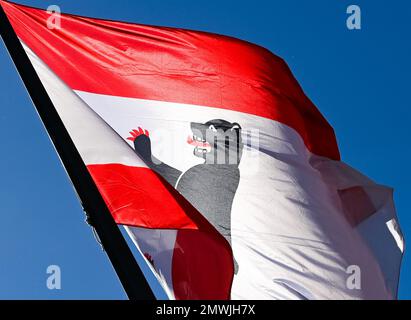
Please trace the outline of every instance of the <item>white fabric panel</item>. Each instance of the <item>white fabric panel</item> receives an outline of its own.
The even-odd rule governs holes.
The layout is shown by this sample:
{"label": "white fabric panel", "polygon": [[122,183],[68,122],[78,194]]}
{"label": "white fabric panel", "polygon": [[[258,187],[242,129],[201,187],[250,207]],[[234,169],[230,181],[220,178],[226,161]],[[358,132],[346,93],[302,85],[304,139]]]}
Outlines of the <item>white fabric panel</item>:
{"label": "white fabric panel", "polygon": [[125,226],[125,228],[130,237],[143,256],[148,253],[154,262],[154,266],[146,259],[148,265],[156,276],[159,282],[170,299],[174,299],[174,296],[172,282],[172,261],[177,232],[176,230],[161,230],[132,227]]}
{"label": "white fabric panel", "polygon": [[376,184],[367,177],[342,162],[333,161],[312,155],[311,161],[312,165],[322,174],[323,179],[330,187],[330,189],[344,189],[355,186],[361,186],[366,191],[376,210],[374,214],[357,226],[357,230],[372,251],[374,256],[377,261],[384,276],[386,286],[390,292],[392,297],[396,298],[398,287],[401,261],[404,250],[404,240],[399,226],[393,199],[393,190],[388,187]]}

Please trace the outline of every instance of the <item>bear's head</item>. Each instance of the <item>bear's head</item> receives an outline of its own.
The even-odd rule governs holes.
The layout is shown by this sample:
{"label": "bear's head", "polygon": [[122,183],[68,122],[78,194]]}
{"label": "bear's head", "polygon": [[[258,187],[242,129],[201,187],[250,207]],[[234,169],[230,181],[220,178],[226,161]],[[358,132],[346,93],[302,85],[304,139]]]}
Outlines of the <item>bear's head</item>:
{"label": "bear's head", "polygon": [[193,135],[188,138],[188,143],[194,147],[194,155],[204,159],[206,164],[215,164],[238,165],[240,162],[242,154],[243,145],[241,137],[241,126],[237,123],[233,123],[219,119],[215,119],[202,123],[191,122],[191,128]]}

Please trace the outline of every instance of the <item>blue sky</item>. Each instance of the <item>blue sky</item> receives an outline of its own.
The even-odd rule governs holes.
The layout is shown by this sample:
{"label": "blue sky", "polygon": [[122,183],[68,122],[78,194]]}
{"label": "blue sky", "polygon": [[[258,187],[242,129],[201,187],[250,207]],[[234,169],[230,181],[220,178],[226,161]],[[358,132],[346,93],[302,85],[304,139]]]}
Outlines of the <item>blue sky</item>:
{"label": "blue sky", "polygon": [[[406,238],[411,236],[410,195],[409,182],[411,178],[410,170],[411,104],[409,98],[411,66],[411,44],[409,40],[411,27],[411,3],[402,0],[388,1],[381,0],[353,1],[336,0],[206,1],[158,1],[94,0],[80,1],[60,0],[56,1],[20,0],[21,3],[44,8],[51,4],[58,4],[64,12],[133,22],[209,31],[241,38],[264,46],[286,60],[305,91],[335,128],[343,160],[378,182],[395,188],[396,205],[403,232]],[[125,295],[105,254],[96,242],[90,229],[84,222],[84,216],[76,196],[4,47],[0,45],[0,138],[1,142],[0,173],[0,299],[125,299]],[[403,261],[399,297],[411,300],[411,259],[408,251]],[[362,31],[349,31],[346,27],[346,7],[351,4],[359,4],[362,10]],[[46,286],[46,267],[53,264],[59,265],[62,273],[62,290],[49,290]]]}

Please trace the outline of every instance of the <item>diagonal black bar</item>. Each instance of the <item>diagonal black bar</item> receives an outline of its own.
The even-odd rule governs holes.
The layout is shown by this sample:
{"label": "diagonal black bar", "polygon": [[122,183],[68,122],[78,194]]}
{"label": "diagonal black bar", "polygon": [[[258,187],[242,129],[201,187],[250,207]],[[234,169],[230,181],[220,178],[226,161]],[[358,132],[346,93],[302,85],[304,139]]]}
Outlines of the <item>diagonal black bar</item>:
{"label": "diagonal black bar", "polygon": [[130,300],[154,300],[155,297],[150,287],[125,240],[110,213],[105,203],[58,114],[11,25],[1,5],[0,6],[0,34],[10,55],[40,117],[71,180],[77,192],[84,209],[90,218],[92,225],[95,229],[106,252]]}

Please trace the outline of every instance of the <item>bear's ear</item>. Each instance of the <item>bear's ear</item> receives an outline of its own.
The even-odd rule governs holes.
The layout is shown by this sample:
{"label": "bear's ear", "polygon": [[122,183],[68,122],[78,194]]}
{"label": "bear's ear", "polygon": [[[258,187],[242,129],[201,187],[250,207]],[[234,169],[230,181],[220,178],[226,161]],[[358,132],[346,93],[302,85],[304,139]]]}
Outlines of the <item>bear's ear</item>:
{"label": "bear's ear", "polygon": [[232,131],[235,130],[240,130],[241,128],[241,126],[237,123],[233,123],[233,124],[230,130]]}

